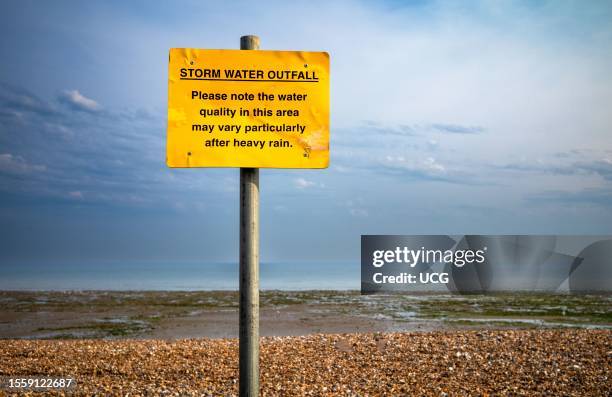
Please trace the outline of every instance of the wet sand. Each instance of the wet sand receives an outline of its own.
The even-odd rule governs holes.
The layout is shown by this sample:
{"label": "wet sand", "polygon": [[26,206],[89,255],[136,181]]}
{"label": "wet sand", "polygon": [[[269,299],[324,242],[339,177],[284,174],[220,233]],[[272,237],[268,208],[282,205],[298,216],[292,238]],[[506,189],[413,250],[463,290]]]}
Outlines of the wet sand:
{"label": "wet sand", "polygon": [[[553,295],[537,294],[461,295],[431,295],[363,296],[353,291],[305,291],[297,292],[265,291],[261,294],[261,336],[296,336],[317,333],[400,332],[447,330],[545,328],[612,329],[612,295]],[[137,292],[84,291],[80,292],[0,292],[0,338],[9,339],[20,338],[59,339],[86,338],[136,338],[175,339],[204,337],[213,338],[226,338],[237,337],[238,312],[236,292],[227,291],[179,292]]]}
{"label": "wet sand", "polygon": [[[336,334],[319,334],[297,337],[262,337],[261,350],[261,395],[278,396],[336,396],[423,395],[432,396],[477,395],[534,395],[607,396],[612,394],[612,332],[607,330],[571,330],[452,331],[446,332]],[[74,376],[77,384],[73,395],[182,395],[186,396],[237,395],[237,339],[200,339],[168,341],[167,340],[0,340],[0,375],[20,375]]]}

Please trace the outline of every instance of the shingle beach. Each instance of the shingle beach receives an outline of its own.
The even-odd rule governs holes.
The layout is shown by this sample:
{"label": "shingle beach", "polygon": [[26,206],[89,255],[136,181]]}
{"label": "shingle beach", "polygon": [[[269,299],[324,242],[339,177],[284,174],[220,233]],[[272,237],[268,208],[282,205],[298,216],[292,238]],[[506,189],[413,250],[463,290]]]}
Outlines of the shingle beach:
{"label": "shingle beach", "polygon": [[[612,394],[612,332],[608,330],[549,329],[545,330],[494,330],[398,333],[318,334],[303,336],[261,338],[261,394],[273,396],[374,396],[421,395],[442,396],[465,395],[544,395],[607,396]],[[204,339],[170,340],[0,340],[0,375],[35,376],[74,376],[78,384],[70,395],[176,395],[197,396],[237,395],[238,344],[236,339]]]}

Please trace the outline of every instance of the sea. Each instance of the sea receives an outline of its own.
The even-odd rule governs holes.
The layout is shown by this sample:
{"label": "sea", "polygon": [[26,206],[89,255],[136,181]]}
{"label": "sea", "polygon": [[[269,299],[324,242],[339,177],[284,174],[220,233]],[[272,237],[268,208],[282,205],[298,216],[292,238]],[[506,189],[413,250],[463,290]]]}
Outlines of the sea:
{"label": "sea", "polygon": [[[87,290],[144,291],[183,291],[238,290],[239,280],[238,263],[156,263],[126,262],[118,263],[87,264],[83,263],[57,264],[26,264],[14,265],[0,264],[0,290],[11,291],[83,291]],[[260,289],[293,291],[306,290],[360,290],[360,263],[356,262],[324,262],[260,263]]]}

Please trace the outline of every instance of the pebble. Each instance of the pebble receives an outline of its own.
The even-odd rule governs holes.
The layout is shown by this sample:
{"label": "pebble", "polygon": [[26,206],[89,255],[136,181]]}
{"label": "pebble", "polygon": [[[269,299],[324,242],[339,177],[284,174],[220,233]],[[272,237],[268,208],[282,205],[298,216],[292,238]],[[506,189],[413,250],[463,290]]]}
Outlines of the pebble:
{"label": "pebble", "polygon": [[[436,396],[459,395],[612,395],[611,369],[612,330],[545,329],[539,330],[460,331],[435,332],[316,335],[293,337],[265,337],[261,339],[261,394],[266,396],[405,395],[429,395]],[[238,395],[238,343],[237,339],[128,340],[0,340],[0,376],[74,376],[78,386],[69,394],[80,396],[104,395],[129,396],[158,395],[197,396]],[[58,395],[50,390],[49,395]]]}

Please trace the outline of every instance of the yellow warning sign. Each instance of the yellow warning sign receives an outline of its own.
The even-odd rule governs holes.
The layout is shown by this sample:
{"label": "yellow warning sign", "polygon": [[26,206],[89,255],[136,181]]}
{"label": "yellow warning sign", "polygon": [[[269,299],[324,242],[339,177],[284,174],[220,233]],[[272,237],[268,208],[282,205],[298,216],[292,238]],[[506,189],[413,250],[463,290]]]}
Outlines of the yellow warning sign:
{"label": "yellow warning sign", "polygon": [[169,65],[167,153],[168,167],[242,167],[265,168],[327,168],[329,161],[329,55],[324,52],[224,50],[174,48],[170,50]]}

